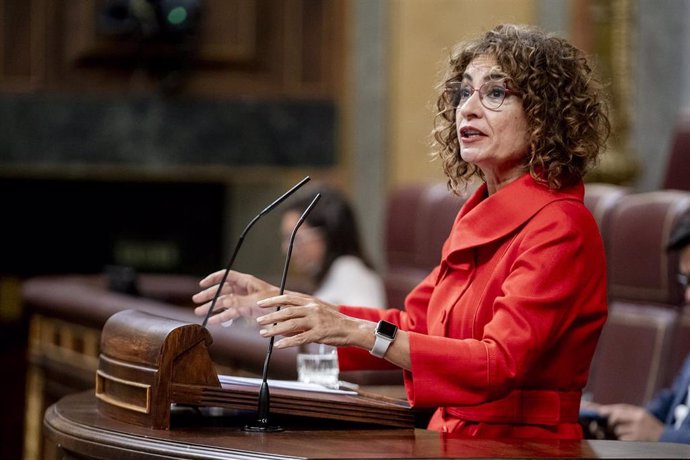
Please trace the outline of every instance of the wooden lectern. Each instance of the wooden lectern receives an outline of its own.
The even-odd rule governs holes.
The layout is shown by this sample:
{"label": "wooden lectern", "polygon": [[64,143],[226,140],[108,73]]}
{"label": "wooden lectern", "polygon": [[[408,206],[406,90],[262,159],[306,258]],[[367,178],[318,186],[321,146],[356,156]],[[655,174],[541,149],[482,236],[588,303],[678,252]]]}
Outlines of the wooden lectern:
{"label": "wooden lectern", "polygon": [[96,396],[99,400],[98,408],[101,412],[119,420],[160,429],[170,429],[170,410],[174,384],[191,384],[219,388],[220,384],[208,352],[212,339],[208,330],[199,325],[185,323],[133,310],[126,310],[115,314],[109,318],[104,327],[101,338],[101,350],[96,378]]}
{"label": "wooden lectern", "polygon": [[[259,387],[220,382],[208,351],[212,339],[208,330],[200,325],[186,323],[133,310],[126,310],[115,314],[105,323],[101,338],[101,350],[96,378],[96,394],[99,412],[120,421],[157,429],[170,429],[171,408],[173,404],[201,407],[218,407],[243,411],[256,410]],[[386,426],[409,428],[414,427],[414,415],[406,400],[351,393],[325,393],[283,388],[271,389],[271,412],[285,415],[347,421]]]}

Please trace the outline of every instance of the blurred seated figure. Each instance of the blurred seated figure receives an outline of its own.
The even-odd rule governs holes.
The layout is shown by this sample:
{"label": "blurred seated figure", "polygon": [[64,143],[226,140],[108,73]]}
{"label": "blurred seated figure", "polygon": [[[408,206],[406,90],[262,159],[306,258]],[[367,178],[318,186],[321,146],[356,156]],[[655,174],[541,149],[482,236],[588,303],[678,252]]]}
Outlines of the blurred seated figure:
{"label": "blurred seated figure", "polygon": [[[590,431],[590,437],[607,437],[621,440],[673,442],[690,444],[690,419],[688,415],[690,404],[690,354],[671,387],[658,392],[645,408],[628,404],[617,404],[603,405],[590,402],[582,402],[581,420],[593,427]],[[690,302],[690,286],[687,279],[690,274],[690,215],[686,215],[678,224],[671,236],[667,249],[671,251],[680,251],[678,280],[685,288],[685,303]],[[591,421],[596,422],[592,426]]]}
{"label": "blurred seated figure", "polygon": [[283,250],[286,251],[291,233],[299,218],[317,193],[321,193],[321,198],[297,232],[291,258],[291,269],[307,277],[314,295],[336,304],[342,304],[381,307],[386,305],[385,291],[383,282],[364,253],[362,246],[356,218],[352,208],[343,194],[334,188],[320,184],[287,203],[282,216],[281,229]]}

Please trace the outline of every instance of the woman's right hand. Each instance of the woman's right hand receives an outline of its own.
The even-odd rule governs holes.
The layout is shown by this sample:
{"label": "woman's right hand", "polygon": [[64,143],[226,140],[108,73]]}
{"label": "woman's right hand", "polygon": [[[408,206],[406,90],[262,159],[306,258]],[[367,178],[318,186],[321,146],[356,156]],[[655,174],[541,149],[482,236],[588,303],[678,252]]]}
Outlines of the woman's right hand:
{"label": "woman's right hand", "polygon": [[[215,305],[212,315],[208,320],[208,324],[220,324],[242,316],[256,317],[263,313],[257,304],[260,300],[278,295],[279,288],[251,275],[234,271],[230,271]],[[195,308],[194,313],[199,316],[206,316],[211,303],[218,289],[219,284],[224,276],[225,270],[220,270],[202,279],[199,284],[202,290],[191,298],[194,302],[201,305]]]}

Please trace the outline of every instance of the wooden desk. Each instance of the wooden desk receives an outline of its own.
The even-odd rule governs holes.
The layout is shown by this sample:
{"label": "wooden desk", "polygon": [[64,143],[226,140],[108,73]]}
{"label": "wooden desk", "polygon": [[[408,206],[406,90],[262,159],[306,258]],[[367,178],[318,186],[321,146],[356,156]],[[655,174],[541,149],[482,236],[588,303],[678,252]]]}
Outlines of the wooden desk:
{"label": "wooden desk", "polygon": [[91,458],[128,459],[257,459],[261,458],[280,459],[398,458],[673,458],[690,458],[690,445],[662,443],[603,441],[569,441],[469,440],[420,429],[354,428],[325,424],[323,420],[311,425],[302,420],[282,420],[284,432],[265,434],[243,432],[241,428],[247,420],[241,416],[202,417],[192,410],[184,410],[173,418],[175,426],[170,431],[150,429],[131,425],[108,418],[98,413],[92,391],[65,397],[48,409],[44,417],[46,452],[46,459]]}

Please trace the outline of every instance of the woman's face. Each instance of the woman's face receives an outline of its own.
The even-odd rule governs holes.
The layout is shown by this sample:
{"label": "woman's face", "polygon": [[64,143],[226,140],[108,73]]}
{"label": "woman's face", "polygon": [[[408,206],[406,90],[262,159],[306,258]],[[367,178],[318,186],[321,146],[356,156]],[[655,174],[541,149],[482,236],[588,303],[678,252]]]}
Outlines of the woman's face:
{"label": "woman's face", "polygon": [[[326,252],[326,244],[325,239],[319,229],[309,226],[305,221],[296,232],[295,239],[291,259],[291,266],[299,272],[312,276],[316,275],[322,266]],[[282,245],[283,252],[287,252],[290,237],[294,227],[300,218],[300,214],[295,211],[288,211],[283,214],[281,225]]]}
{"label": "woman's face", "polygon": [[[528,124],[519,95],[508,93],[499,108],[492,110],[488,109],[480,102],[479,91],[474,91],[467,101],[456,108],[456,124],[461,156],[464,161],[475,165],[484,173],[490,192],[495,190],[522,175],[523,158],[528,154]],[[490,56],[480,56],[471,61],[465,70],[462,81],[478,90],[486,81],[501,80],[501,75],[495,59]]]}

